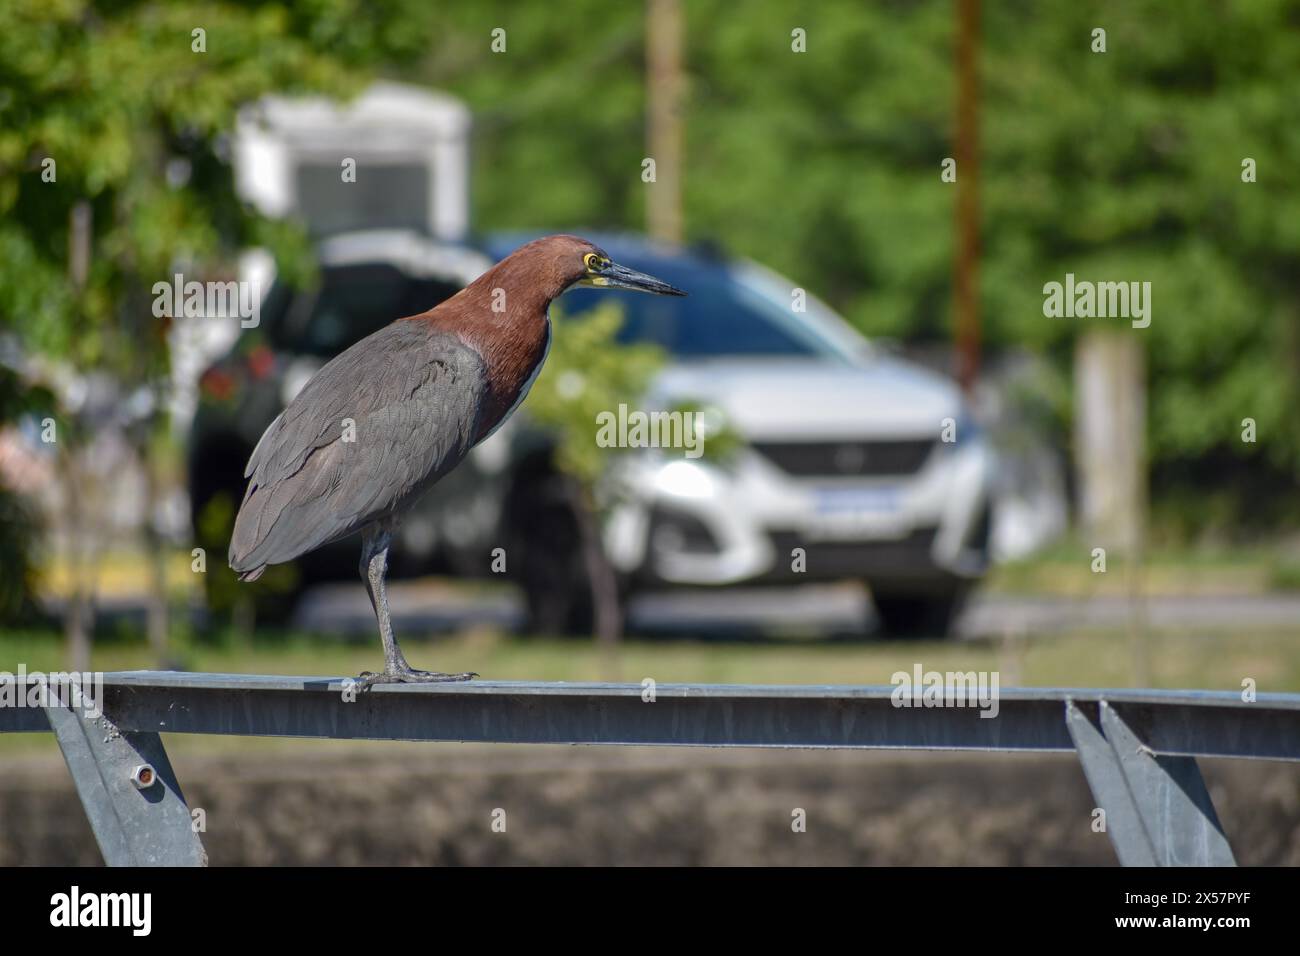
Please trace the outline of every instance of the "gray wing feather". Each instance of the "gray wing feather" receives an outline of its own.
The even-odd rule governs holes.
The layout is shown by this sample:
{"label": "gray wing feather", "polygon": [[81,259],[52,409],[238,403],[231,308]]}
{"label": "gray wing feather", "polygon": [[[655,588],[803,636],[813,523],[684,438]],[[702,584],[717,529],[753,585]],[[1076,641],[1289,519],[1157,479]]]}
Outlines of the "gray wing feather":
{"label": "gray wing feather", "polygon": [[[244,471],[250,482],[231,536],[230,566],[252,580],[269,564],[281,563],[353,532],[372,521],[401,508],[462,460],[473,444],[486,383],[481,358],[458,339],[417,322],[398,321],[363,340],[322,367],[261,437]],[[355,441],[343,441],[345,418],[353,421]]]}

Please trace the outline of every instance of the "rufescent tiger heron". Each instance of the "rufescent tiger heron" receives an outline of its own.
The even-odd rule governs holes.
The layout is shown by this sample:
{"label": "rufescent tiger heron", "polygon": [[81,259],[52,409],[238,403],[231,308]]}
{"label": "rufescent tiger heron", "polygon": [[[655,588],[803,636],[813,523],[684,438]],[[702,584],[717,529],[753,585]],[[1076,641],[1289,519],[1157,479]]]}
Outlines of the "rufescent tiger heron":
{"label": "rufescent tiger heron", "polygon": [[614,263],[600,248],[577,236],[555,234],[524,245],[455,295],[426,312],[395,321],[351,346],[321,368],[263,433],[244,471],[249,481],[231,536],[228,562],[244,581],[255,581],[269,565],[285,562],[360,530],[362,538],[360,571],[376,616],[386,660],[383,673],[363,672],[359,679],[363,688],[375,683],[461,681],[477,675],[413,670],[394,637],[386,596],[387,555],[394,532],[414,502],[502,424],[522,402],[545,361],[551,338],[549,303],[574,284],[668,295],[686,294],[667,283]]}

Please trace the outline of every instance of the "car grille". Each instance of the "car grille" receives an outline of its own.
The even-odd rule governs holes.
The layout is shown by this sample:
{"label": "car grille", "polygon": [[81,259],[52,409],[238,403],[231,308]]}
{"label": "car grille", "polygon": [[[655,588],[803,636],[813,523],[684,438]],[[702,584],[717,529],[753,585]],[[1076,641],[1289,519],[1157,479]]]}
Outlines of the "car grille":
{"label": "car grille", "polygon": [[789,474],[797,476],[838,477],[857,476],[896,476],[914,474],[923,466],[935,443],[932,439],[821,442],[761,442],[753,445],[754,449]]}

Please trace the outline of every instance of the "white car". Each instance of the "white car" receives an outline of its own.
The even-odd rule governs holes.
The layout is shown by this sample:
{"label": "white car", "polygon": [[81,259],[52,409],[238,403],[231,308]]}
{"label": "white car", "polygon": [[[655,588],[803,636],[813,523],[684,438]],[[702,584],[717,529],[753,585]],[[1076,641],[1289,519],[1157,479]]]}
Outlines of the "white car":
{"label": "white car", "polygon": [[[659,248],[640,240],[596,235],[590,238],[616,259],[689,291],[681,300],[574,289],[559,301],[567,316],[617,296],[626,314],[621,340],[656,342],[672,356],[647,402],[649,410],[697,406],[715,430],[721,425],[742,441],[728,457],[692,456],[681,448],[650,449],[623,458],[616,506],[604,530],[606,550],[629,590],[850,579],[867,582],[886,631],[898,635],[945,634],[967,592],[988,567],[994,461],[989,447],[970,418],[957,385],[942,376],[874,348],[833,311],[810,295],[795,295],[796,285],[754,264]],[[565,598],[553,597],[565,587],[555,574],[555,548],[539,555],[539,587],[530,588],[530,610],[544,618],[546,601],[569,600],[568,614],[584,609],[581,583]],[[509,235],[488,246],[498,256],[528,238]]]}

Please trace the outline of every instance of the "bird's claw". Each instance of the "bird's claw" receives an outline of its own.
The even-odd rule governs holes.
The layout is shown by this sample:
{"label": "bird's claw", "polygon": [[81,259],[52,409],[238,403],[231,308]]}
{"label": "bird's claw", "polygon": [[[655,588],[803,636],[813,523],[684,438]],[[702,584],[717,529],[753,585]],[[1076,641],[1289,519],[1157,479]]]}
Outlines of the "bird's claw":
{"label": "bird's claw", "polygon": [[444,683],[469,681],[479,676],[475,671],[456,674],[426,671],[407,667],[405,668],[396,668],[379,673],[366,671],[361,673],[356,680],[362,690],[381,683]]}

